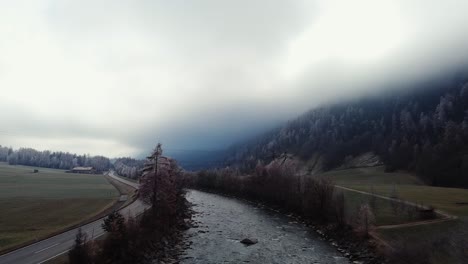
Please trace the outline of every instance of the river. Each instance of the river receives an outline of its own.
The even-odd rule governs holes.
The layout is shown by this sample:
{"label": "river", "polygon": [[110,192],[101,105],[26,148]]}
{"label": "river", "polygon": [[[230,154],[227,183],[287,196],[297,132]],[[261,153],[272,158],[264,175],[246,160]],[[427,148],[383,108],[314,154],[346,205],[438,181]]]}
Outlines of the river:
{"label": "river", "polygon": [[[185,251],[181,257],[181,262],[186,264],[199,263],[207,264],[214,263],[325,263],[350,263],[336,249],[321,239],[315,232],[304,225],[282,214],[245,201],[204,192],[190,190],[187,194],[187,198],[193,205],[195,226],[187,231],[187,242],[190,246]],[[257,239],[259,243],[247,246],[239,242],[245,238]]]}

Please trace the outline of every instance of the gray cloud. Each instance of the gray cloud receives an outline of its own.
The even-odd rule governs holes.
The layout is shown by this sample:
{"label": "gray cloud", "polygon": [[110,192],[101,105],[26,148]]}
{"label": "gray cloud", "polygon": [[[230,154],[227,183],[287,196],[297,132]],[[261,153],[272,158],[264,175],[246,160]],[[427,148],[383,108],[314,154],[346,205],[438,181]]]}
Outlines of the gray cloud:
{"label": "gray cloud", "polygon": [[149,150],[159,140],[169,149],[216,149],[273,126],[308,109],[325,103],[378,92],[401,83],[422,79],[460,66],[468,60],[468,18],[463,12],[468,9],[468,3],[462,0],[434,1],[373,1],[369,0],[265,1],[100,1],[45,0],[41,1],[15,1],[0,4],[0,120],[0,145],[37,147],[105,155],[139,155]]}

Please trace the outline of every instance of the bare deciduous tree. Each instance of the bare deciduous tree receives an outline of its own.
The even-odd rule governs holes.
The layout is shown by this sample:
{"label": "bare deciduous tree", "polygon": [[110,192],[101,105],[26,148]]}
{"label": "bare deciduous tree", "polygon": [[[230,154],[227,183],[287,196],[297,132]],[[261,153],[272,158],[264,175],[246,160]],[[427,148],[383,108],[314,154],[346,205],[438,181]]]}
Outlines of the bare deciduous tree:
{"label": "bare deciduous tree", "polygon": [[377,214],[377,210],[378,210],[376,191],[375,192],[374,186],[371,186],[370,190],[370,194],[371,194],[369,197],[369,204],[375,214]]}
{"label": "bare deciduous tree", "polygon": [[362,204],[359,208],[357,215],[356,222],[356,230],[360,233],[366,237],[368,237],[371,230],[375,224],[375,217],[371,209],[371,207],[367,204]]}
{"label": "bare deciduous tree", "polygon": [[345,199],[343,191],[337,191],[335,195],[334,200],[335,216],[338,227],[342,227],[346,226],[346,208]]}
{"label": "bare deciduous tree", "polygon": [[175,160],[162,156],[162,147],[159,143],[152,153],[147,159],[140,182],[140,186],[139,195],[143,201],[151,205],[155,214],[162,217],[161,219],[170,219],[175,213],[177,205],[178,189],[177,179],[180,175],[180,169],[175,161]]}

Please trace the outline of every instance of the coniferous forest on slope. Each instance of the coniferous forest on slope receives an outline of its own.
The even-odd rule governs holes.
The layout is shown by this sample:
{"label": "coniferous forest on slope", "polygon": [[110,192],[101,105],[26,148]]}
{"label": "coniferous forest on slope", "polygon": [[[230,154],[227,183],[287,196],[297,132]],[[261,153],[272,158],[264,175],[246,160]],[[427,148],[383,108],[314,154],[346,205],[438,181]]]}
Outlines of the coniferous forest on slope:
{"label": "coniferous forest on slope", "polygon": [[386,94],[332,105],[314,109],[280,127],[246,142],[232,146],[227,153],[227,163],[240,165],[246,169],[254,168],[258,160],[267,162],[285,152],[296,155],[305,160],[318,153],[323,159],[323,168],[330,169],[340,166],[347,157],[354,156],[371,151],[378,155],[385,165],[387,171],[406,170],[416,173],[429,184],[437,186],[447,186],[468,187],[468,81],[458,79],[457,80],[429,82],[422,87],[395,90]]}

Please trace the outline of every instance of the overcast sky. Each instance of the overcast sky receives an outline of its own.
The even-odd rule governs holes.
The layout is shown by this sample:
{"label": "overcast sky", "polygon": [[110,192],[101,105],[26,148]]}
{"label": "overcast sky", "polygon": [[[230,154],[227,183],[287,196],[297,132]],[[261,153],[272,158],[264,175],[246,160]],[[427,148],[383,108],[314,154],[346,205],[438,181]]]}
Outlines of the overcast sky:
{"label": "overcast sky", "polygon": [[159,141],[168,149],[217,149],[286,120],[320,104],[380,91],[390,83],[423,78],[466,62],[468,57],[468,1],[464,0],[341,0],[296,1],[252,0],[219,1],[213,0],[122,1],[118,0],[64,0],[6,1],[0,1],[0,144],[15,147],[28,147],[115,156],[144,154]]}

